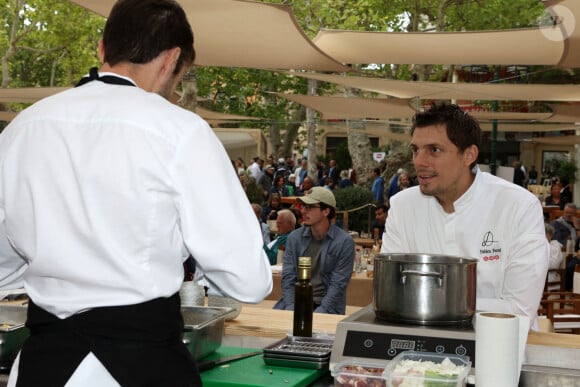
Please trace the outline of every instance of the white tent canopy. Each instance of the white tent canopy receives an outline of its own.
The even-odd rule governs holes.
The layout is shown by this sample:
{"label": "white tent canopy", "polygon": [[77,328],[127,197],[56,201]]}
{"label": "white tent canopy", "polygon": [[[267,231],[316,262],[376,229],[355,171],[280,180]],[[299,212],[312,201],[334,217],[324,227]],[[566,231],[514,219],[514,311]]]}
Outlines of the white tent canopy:
{"label": "white tent canopy", "polygon": [[326,74],[299,72],[286,72],[298,76],[338,84],[344,86],[387,95],[399,98],[442,99],[483,100],[494,100],[505,101],[510,100],[523,101],[580,101],[580,85],[532,84],[469,83],[429,82],[413,82],[380,78]]}
{"label": "white tent canopy", "polygon": [[554,40],[547,39],[546,34],[555,33],[561,34],[560,30],[555,28],[542,28],[498,31],[406,33],[329,30],[321,30],[314,39],[314,43],[325,52],[342,63],[357,64],[475,64],[491,63],[501,65],[525,64],[530,65],[558,65],[565,52],[564,39]]}
{"label": "white tent canopy", "polygon": [[[305,34],[298,25],[291,8],[285,5],[235,0],[181,0],[180,3],[186,12],[194,33],[196,54],[196,64],[203,66],[242,67],[265,69],[305,69],[310,70],[344,72],[350,70],[320,50]],[[102,16],[107,16],[116,0],[70,0]]]}

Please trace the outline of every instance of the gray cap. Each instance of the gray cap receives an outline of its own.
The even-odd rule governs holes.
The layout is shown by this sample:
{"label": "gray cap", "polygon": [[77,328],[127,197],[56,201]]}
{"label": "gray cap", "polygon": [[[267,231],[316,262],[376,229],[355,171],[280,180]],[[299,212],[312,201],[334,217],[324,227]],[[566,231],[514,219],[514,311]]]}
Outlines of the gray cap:
{"label": "gray cap", "polygon": [[306,204],[312,204],[323,203],[336,209],[336,200],[334,194],[329,190],[323,187],[313,187],[311,190],[307,191],[305,195],[297,199]]}

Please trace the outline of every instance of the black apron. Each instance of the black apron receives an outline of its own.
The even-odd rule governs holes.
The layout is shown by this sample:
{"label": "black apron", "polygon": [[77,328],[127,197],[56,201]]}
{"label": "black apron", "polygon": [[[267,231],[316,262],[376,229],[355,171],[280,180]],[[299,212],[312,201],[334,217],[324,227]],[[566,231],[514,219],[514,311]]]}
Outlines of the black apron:
{"label": "black apron", "polygon": [[[85,357],[92,352],[117,382],[124,387],[164,386],[171,387],[190,387],[203,385],[193,358],[181,340],[184,325],[181,313],[179,293],[167,298],[160,298],[134,305],[103,307],[93,309],[61,319],[41,308],[30,299],[26,325],[30,331],[30,336],[22,346],[18,371],[17,387],[63,387]],[[77,86],[96,80],[111,84],[135,86],[131,81],[115,76],[99,76],[97,68],[91,68],[90,76],[82,79]]]}

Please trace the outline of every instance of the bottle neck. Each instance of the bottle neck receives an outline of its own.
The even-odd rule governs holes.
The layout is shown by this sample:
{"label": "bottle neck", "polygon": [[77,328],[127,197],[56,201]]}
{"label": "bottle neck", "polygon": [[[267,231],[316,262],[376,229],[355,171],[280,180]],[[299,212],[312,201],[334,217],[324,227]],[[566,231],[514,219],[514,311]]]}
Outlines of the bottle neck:
{"label": "bottle neck", "polygon": [[299,266],[298,271],[298,279],[303,281],[307,281],[310,280],[311,276],[311,268],[309,267],[303,267]]}

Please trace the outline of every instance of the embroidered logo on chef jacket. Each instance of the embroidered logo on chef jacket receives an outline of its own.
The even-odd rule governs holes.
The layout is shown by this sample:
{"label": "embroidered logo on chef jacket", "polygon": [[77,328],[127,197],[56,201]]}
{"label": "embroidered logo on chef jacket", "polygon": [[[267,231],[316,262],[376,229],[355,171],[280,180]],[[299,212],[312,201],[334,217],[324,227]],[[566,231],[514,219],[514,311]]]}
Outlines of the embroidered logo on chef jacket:
{"label": "embroidered logo on chef jacket", "polygon": [[484,233],[482,240],[480,251],[481,259],[484,261],[500,261],[501,249],[499,241],[495,240],[492,231],[487,231],[489,232]]}

